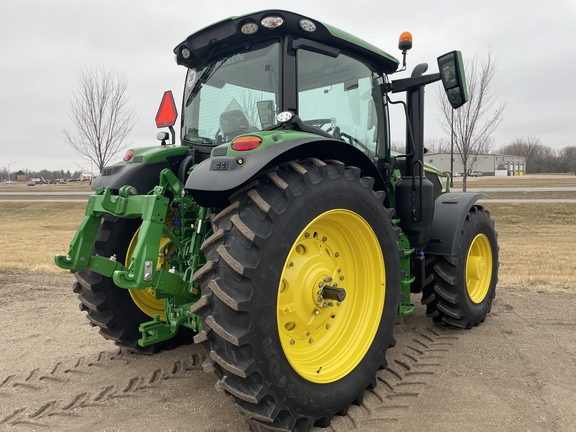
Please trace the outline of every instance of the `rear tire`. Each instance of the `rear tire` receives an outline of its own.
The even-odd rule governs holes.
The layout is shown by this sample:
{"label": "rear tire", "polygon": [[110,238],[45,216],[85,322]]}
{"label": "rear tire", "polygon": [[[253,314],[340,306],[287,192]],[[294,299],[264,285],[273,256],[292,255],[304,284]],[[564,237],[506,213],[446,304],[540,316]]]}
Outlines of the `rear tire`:
{"label": "rear tire", "polygon": [[440,256],[428,255],[426,262],[426,283],[422,293],[422,304],[426,305],[426,313],[437,323],[443,323],[451,327],[469,329],[482,323],[491,309],[492,300],[495,296],[496,287],[498,279],[498,253],[497,234],[494,228],[494,222],[490,217],[489,212],[480,206],[473,206],[470,210],[465,222],[461,233],[457,252],[455,256]]}
{"label": "rear tire", "polygon": [[[134,351],[146,353],[154,353],[160,350],[168,350],[184,344],[192,344],[194,331],[183,327],[174,338],[145,347],[138,346],[138,341],[141,337],[139,330],[140,324],[151,320],[149,306],[143,306],[142,310],[134,301],[147,295],[142,291],[135,292],[135,298],[131,294],[130,290],[118,287],[111,278],[84,269],[74,275],[78,281],[74,283],[73,290],[77,295],[80,301],[80,309],[87,312],[87,318],[93,326],[98,326],[103,337],[113,341],[119,346]],[[140,219],[129,219],[119,218],[109,215],[104,215],[94,245],[92,253],[107,257],[115,255],[119,262],[125,262],[126,255],[130,248],[131,242],[141,223]],[[149,311],[147,315],[144,310]]]}
{"label": "rear tire", "polygon": [[[220,378],[216,387],[233,397],[235,405],[253,420],[257,430],[309,431],[314,425],[326,428],[335,414],[345,414],[351,404],[361,404],[365,390],[376,386],[376,372],[386,367],[385,352],[394,343],[393,332],[397,311],[400,277],[398,234],[391,224],[391,211],[383,206],[384,193],[372,191],[373,178],[360,178],[360,170],[338,162],[313,159],[303,162],[292,162],[273,169],[231,197],[232,204],[217,215],[213,222],[214,234],[201,246],[208,263],[197,272],[203,296],[193,309],[205,318],[198,340],[203,340]],[[322,285],[337,282],[347,291],[343,302],[321,298]]]}

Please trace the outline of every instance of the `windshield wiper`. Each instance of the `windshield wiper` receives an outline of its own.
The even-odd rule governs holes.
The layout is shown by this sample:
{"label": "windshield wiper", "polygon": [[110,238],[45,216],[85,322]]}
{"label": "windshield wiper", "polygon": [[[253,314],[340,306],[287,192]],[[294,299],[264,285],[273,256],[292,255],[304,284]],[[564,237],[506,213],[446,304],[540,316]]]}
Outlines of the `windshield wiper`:
{"label": "windshield wiper", "polygon": [[198,93],[205,82],[207,82],[220,67],[224,63],[226,59],[223,59],[219,62],[215,62],[209,65],[204,71],[192,89],[190,94],[186,101],[185,107],[188,107],[194,98]]}

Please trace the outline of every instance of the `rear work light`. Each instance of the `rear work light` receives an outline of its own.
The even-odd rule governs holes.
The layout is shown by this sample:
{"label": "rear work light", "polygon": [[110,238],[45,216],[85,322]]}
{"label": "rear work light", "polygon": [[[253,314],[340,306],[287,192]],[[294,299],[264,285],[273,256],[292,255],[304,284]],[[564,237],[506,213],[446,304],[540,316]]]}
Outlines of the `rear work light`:
{"label": "rear work light", "polygon": [[252,150],[260,146],[262,142],[262,138],[255,136],[244,136],[236,139],[232,142],[231,146],[233,150],[240,151],[247,151]]}
{"label": "rear work light", "polygon": [[246,22],[241,28],[241,32],[246,35],[250,35],[256,33],[258,30],[258,25],[254,22]]}
{"label": "rear work light", "polygon": [[276,16],[270,16],[263,18],[261,21],[262,26],[263,26],[267,28],[272,29],[279,27],[284,23],[284,19],[282,17]]}

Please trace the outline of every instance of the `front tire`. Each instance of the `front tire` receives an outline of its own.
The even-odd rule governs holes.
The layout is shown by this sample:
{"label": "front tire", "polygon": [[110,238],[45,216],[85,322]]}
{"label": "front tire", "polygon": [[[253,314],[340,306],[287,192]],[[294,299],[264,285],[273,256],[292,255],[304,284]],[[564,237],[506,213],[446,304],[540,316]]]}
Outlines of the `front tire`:
{"label": "front tire", "polygon": [[[153,293],[150,289],[134,291],[118,287],[111,278],[84,269],[75,273],[76,281],[72,290],[77,294],[80,301],[80,309],[87,313],[87,318],[92,325],[100,327],[100,333],[104,338],[114,341],[116,345],[134,351],[146,353],[154,353],[160,350],[168,350],[184,344],[192,344],[194,332],[186,328],[181,328],[175,338],[145,347],[138,346],[138,340],[142,337],[139,328],[140,324],[151,320],[154,314],[164,314],[163,303],[155,299]],[[104,214],[95,242],[92,253],[107,257],[114,255],[119,262],[125,262],[132,252],[139,227],[142,222],[138,219],[126,219]]]}
{"label": "front tire", "polygon": [[[327,427],[335,414],[345,414],[350,404],[361,404],[364,390],[376,386],[376,372],[386,366],[385,356],[388,347],[394,344],[393,331],[397,310],[400,276],[398,234],[391,224],[391,212],[383,206],[384,193],[372,191],[373,178],[360,178],[360,170],[335,161],[310,160],[303,162],[291,162],[276,168],[231,197],[232,204],[217,215],[213,223],[214,234],[201,246],[208,263],[197,272],[203,296],[194,309],[206,319],[199,340],[203,339],[216,368],[222,374],[217,387],[231,395],[237,407],[258,424],[281,430],[309,431],[313,425]],[[341,302],[328,296],[343,287],[347,295]]]}
{"label": "front tire", "polygon": [[427,281],[422,294],[422,304],[426,305],[427,315],[437,323],[443,323],[451,327],[469,329],[482,323],[491,309],[492,301],[495,295],[498,278],[498,253],[497,234],[494,227],[494,222],[490,217],[489,212],[480,206],[473,206],[468,213],[461,233],[457,252],[455,256],[428,256],[426,265]]}

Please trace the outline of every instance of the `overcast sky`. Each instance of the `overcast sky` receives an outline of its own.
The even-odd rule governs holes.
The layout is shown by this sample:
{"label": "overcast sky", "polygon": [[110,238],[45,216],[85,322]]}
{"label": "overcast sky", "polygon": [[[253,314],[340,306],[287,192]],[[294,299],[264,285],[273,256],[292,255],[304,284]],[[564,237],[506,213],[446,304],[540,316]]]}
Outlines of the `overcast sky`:
{"label": "overcast sky", "polygon": [[[10,164],[10,171],[22,169],[76,170],[79,166],[90,167],[65,144],[63,130],[75,131],[68,115],[70,100],[77,87],[76,77],[80,68],[103,67],[126,75],[129,82],[128,92],[139,119],[128,140],[132,147],[155,145],[156,126],[154,120],[163,92],[172,89],[180,107],[185,69],[175,64],[172,49],[193,32],[227,17],[267,9],[277,8],[294,11],[333,25],[370,42],[398,58],[397,42],[401,31],[411,31],[415,44],[408,57],[408,70],[425,61],[430,65],[429,72],[437,72],[436,56],[455,49],[461,50],[465,59],[477,53],[484,58],[490,49],[499,66],[492,84],[499,101],[507,102],[504,119],[494,136],[496,149],[519,137],[532,136],[540,138],[543,144],[557,149],[576,144],[576,0],[525,1],[493,0],[476,1],[430,0],[391,1],[345,0],[242,1],[234,0],[205,1],[181,0],[0,0],[0,114],[1,136],[0,169]],[[445,136],[439,125],[435,85],[427,87],[425,138],[441,138]],[[404,141],[403,133],[396,130],[392,140]]]}

